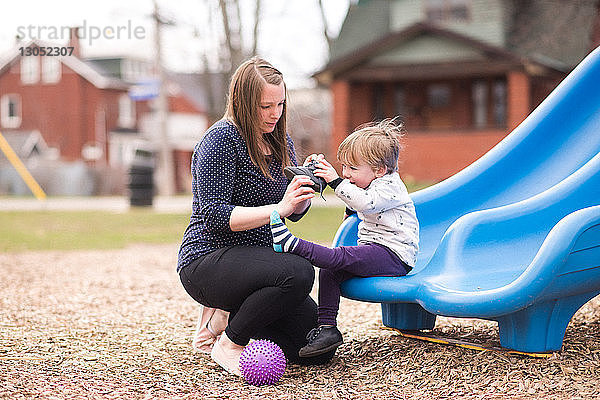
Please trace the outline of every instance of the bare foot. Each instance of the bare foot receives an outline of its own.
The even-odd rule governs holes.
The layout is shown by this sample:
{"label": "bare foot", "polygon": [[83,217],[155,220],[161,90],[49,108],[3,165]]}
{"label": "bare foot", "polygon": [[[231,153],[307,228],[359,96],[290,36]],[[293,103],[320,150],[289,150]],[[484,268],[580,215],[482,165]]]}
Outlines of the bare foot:
{"label": "bare foot", "polygon": [[211,353],[211,358],[219,365],[228,372],[241,377],[241,373],[239,367],[239,360],[244,347],[236,344],[229,339],[226,334],[222,334],[213,346]]}

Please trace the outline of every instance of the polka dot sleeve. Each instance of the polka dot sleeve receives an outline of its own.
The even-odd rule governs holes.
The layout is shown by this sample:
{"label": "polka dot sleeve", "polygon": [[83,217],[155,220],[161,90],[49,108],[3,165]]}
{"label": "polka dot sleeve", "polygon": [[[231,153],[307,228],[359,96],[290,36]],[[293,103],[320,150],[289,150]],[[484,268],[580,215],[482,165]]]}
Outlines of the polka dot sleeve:
{"label": "polka dot sleeve", "polygon": [[233,183],[236,178],[236,157],[233,143],[227,141],[225,136],[215,135],[210,135],[203,140],[194,154],[193,167],[193,189],[198,200],[199,198],[198,213],[208,231],[230,231],[229,221],[232,211],[235,206],[231,204],[233,188]]}

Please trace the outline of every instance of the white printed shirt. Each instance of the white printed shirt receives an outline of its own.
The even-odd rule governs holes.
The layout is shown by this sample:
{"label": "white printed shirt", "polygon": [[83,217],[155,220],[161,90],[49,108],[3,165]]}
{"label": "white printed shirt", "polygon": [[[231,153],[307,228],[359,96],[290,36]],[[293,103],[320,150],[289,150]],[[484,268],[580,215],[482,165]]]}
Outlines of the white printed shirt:
{"label": "white printed shirt", "polygon": [[360,219],[358,235],[358,244],[375,243],[383,245],[390,249],[404,262],[411,267],[415,266],[418,249],[419,233],[419,226],[413,202],[409,195],[405,185],[397,173],[391,173],[373,180],[369,186],[365,189],[360,188],[345,179],[335,188],[335,194],[351,209],[357,212]]}

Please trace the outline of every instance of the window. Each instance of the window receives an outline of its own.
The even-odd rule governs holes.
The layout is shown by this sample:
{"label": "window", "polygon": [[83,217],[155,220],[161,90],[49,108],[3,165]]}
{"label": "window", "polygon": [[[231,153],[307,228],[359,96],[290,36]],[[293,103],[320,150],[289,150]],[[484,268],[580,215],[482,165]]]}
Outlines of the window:
{"label": "window", "polygon": [[497,126],[502,127],[506,126],[507,103],[506,99],[507,97],[507,93],[506,82],[502,80],[498,80],[494,82],[493,91],[493,103],[494,121]]}
{"label": "window", "polygon": [[131,100],[128,94],[122,94],[119,98],[119,112],[118,123],[120,127],[127,128],[132,128],[135,126],[136,118],[135,106],[135,102]]}
{"label": "window", "polygon": [[469,0],[425,0],[425,12],[427,20],[431,22],[460,21],[466,21],[470,18],[469,5]]}
{"label": "window", "polygon": [[385,92],[383,84],[375,84],[373,93],[374,97],[374,103],[373,101],[374,107],[373,111],[374,113],[374,120],[383,120],[385,117],[384,106],[385,96]]}
{"label": "window", "polygon": [[33,56],[22,56],[21,59],[21,80],[23,84],[35,84],[39,82],[40,76],[40,70],[39,57]]}
{"label": "window", "polygon": [[395,102],[395,114],[402,118],[406,118],[407,116],[406,95],[406,91],[404,85],[399,84],[395,86],[394,98]]}
{"label": "window", "polygon": [[2,127],[7,128],[18,128],[21,124],[22,119],[21,114],[21,99],[19,95],[15,94],[8,94],[3,96],[0,100],[0,120]]}
{"label": "window", "polygon": [[451,90],[449,85],[445,84],[433,84],[428,87],[427,93],[428,95],[428,105],[433,109],[440,109],[448,107],[450,105],[451,95]]}
{"label": "window", "polygon": [[59,58],[55,57],[42,57],[42,81],[48,84],[52,84],[60,82],[61,76],[61,63]]}
{"label": "window", "polygon": [[483,128],[487,126],[488,104],[488,87],[485,81],[477,81],[473,83],[472,89],[473,109],[473,123],[476,128]]}
{"label": "window", "polygon": [[502,127],[506,127],[507,102],[506,100],[507,96],[506,81],[499,79],[492,82],[480,80],[473,83],[472,88],[473,118],[473,123],[476,128],[485,128],[489,126]]}

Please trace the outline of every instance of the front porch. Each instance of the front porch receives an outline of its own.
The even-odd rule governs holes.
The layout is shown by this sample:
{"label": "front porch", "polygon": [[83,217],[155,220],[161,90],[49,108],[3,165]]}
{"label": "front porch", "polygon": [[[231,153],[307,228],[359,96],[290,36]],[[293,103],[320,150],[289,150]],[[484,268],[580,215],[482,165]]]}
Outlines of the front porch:
{"label": "front porch", "polygon": [[353,129],[367,122],[397,117],[404,122],[407,132],[405,139],[405,152],[401,155],[400,172],[402,176],[411,179],[436,182],[451,176],[477,159],[490,149],[525,119],[529,114],[550,92],[559,81],[558,77],[545,78],[533,76],[524,70],[515,69],[485,76],[471,74],[459,77],[439,76],[427,79],[421,74],[419,80],[390,79],[403,74],[389,75],[372,74],[370,79],[362,73],[363,80],[339,79],[332,82],[333,104],[333,127],[329,153],[331,159],[335,157],[337,146]]}

